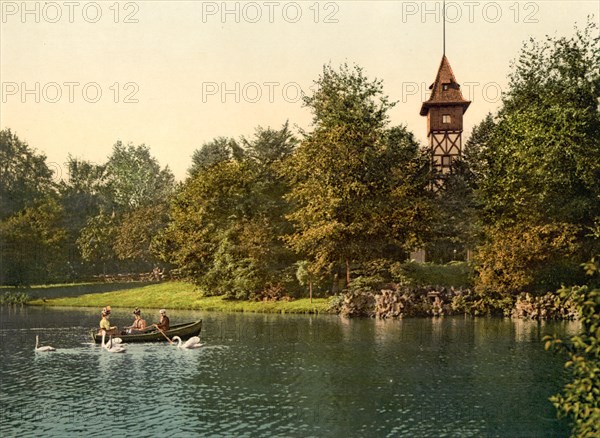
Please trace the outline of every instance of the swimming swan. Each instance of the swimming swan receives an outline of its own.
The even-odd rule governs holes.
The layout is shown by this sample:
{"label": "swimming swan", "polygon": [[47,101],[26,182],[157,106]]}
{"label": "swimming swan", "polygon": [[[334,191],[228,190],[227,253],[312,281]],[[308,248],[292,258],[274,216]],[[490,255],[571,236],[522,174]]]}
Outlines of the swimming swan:
{"label": "swimming swan", "polygon": [[56,351],[56,348],[55,348],[51,346],[39,346],[39,337],[40,336],[36,335],[36,342],[35,351],[46,352],[52,351]]}
{"label": "swimming swan", "polygon": [[196,336],[189,338],[186,342],[182,344],[182,340],[179,336],[175,336],[171,339],[173,340],[177,340],[178,342],[177,347],[180,348],[190,349],[194,348],[198,348],[202,347],[203,344],[200,343],[200,337]]}
{"label": "swimming swan", "polygon": [[[119,345],[119,344],[123,341],[119,338],[112,339],[112,335],[108,344],[105,343],[106,332],[104,331],[103,330],[102,337],[102,342],[101,347],[112,353],[124,353],[126,350],[123,346]],[[118,339],[118,342],[115,340]]]}

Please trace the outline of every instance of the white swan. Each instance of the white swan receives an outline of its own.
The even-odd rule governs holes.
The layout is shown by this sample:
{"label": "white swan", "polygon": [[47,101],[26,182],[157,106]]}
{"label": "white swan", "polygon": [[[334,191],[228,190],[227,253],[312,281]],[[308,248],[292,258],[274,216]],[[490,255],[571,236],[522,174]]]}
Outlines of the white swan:
{"label": "white swan", "polygon": [[[104,330],[102,333],[102,342],[101,347],[112,353],[124,353],[126,350],[123,346],[119,345],[122,341],[123,340],[119,338],[112,339],[112,335],[108,344],[105,343],[106,332]],[[118,343],[114,340],[118,339]]]}
{"label": "white swan", "polygon": [[46,352],[52,351],[56,351],[56,348],[55,348],[51,346],[39,346],[39,337],[40,336],[36,335],[36,342],[35,351]]}
{"label": "white swan", "polygon": [[180,348],[192,349],[193,348],[199,348],[203,346],[204,345],[200,343],[200,337],[196,336],[189,338],[186,342],[182,344],[182,340],[179,336],[175,336],[171,339],[173,340],[177,340],[178,342],[177,347]]}

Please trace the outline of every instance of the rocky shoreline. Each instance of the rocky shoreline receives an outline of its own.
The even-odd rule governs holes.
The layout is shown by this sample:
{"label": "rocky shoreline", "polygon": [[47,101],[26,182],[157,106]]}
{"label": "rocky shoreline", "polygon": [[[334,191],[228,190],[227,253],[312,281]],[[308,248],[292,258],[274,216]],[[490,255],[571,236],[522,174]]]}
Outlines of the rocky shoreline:
{"label": "rocky shoreline", "polygon": [[570,320],[579,319],[576,307],[570,299],[564,300],[557,294],[549,293],[539,296],[524,293],[514,297],[495,297],[483,296],[468,288],[438,287],[422,287],[414,288],[389,285],[378,292],[368,291],[355,291],[345,293],[332,303],[332,310],[346,317],[374,317],[380,319],[390,319],[408,317],[436,317],[454,315],[489,316],[501,316],[525,319],[544,320]]}

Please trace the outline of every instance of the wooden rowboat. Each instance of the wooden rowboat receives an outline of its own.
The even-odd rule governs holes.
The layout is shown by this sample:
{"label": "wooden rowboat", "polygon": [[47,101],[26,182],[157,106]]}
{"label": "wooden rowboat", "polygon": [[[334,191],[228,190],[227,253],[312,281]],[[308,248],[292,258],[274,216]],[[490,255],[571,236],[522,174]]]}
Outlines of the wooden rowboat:
{"label": "wooden rowboat", "polygon": [[[194,336],[199,336],[202,326],[202,320],[192,322],[170,326],[170,330],[163,332],[168,337],[178,336],[184,341]],[[166,337],[160,332],[154,329],[144,333],[124,335],[118,335],[117,337],[121,338],[123,343],[163,342],[167,342]],[[97,333],[99,332],[94,329],[90,334],[95,343],[101,344],[102,340],[102,335]]]}

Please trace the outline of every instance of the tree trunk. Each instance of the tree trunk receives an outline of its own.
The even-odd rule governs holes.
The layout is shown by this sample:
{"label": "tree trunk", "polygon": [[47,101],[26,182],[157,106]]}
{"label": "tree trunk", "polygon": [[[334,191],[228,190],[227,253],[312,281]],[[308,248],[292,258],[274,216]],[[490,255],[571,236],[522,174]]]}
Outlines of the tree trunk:
{"label": "tree trunk", "polygon": [[346,288],[350,287],[349,286],[350,280],[350,263],[348,258],[346,256]]}
{"label": "tree trunk", "polygon": [[312,281],[309,281],[309,294],[310,302],[312,305]]}
{"label": "tree trunk", "polygon": [[338,289],[338,274],[337,269],[333,276],[332,293],[333,294],[337,293]]}

